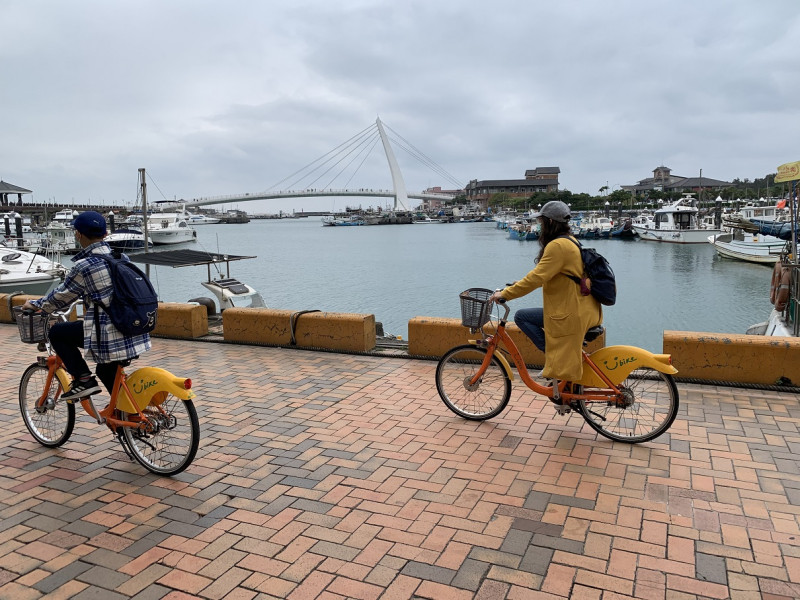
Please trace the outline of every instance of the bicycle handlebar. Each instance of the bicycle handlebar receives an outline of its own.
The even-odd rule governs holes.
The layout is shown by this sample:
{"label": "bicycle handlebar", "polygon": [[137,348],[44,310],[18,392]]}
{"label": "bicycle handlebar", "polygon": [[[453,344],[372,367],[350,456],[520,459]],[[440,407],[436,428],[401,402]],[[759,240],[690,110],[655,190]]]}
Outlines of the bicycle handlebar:
{"label": "bicycle handlebar", "polygon": [[[510,309],[507,303],[508,301],[502,297],[497,299],[494,303],[501,305],[505,310],[502,320],[507,320],[510,310]],[[497,292],[502,291],[498,289]],[[510,285],[512,284],[507,284]]]}

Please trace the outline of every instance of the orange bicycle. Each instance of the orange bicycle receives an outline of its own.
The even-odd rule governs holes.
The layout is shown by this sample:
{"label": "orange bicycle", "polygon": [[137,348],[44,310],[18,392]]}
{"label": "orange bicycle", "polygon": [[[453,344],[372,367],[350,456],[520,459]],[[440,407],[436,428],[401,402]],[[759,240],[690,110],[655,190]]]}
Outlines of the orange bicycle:
{"label": "orange bicycle", "polygon": [[[198,416],[192,401],[191,379],[178,377],[163,369],[151,367],[140,368],[127,376],[123,369],[132,361],[126,361],[118,367],[109,405],[99,412],[90,397],[81,399],[80,404],[87,414],[100,424],[106,424],[117,439],[128,457],[134,459],[151,472],[160,475],[173,475],[181,472],[191,464],[198,450],[200,433]],[[48,352],[23,372],[19,388],[19,404],[23,420],[31,435],[43,446],[54,448],[62,445],[69,439],[75,426],[76,414],[74,402],[61,400],[61,393],[70,387],[71,379],[59,357],[52,351],[47,334],[53,320],[66,321],[72,310],[72,305],[64,310],[51,313],[28,311],[13,307],[22,342],[39,344],[39,350]]]}
{"label": "orange bicycle", "polygon": [[[487,289],[473,288],[461,293],[462,324],[474,332],[480,331],[483,338],[449,350],[439,361],[435,376],[438,393],[448,408],[461,417],[473,420],[491,419],[501,413],[509,402],[514,374],[499,345],[504,344],[513,361],[521,380],[533,391],[547,397],[556,404],[557,411],[563,415],[575,409],[595,431],[612,440],[629,443],[638,443],[652,440],[668,430],[677,416],[679,397],[673,376],[677,371],[671,364],[671,355],[656,354],[631,346],[608,346],[589,354],[583,349],[583,372],[580,380],[572,382],[558,381],[556,385],[541,385],[532,378],[518,349],[505,330],[509,311],[508,304],[502,303],[505,313],[499,320],[492,334],[483,329],[490,322],[493,303],[490,299],[493,292]],[[603,327],[590,328],[584,339],[584,346],[603,333]]]}

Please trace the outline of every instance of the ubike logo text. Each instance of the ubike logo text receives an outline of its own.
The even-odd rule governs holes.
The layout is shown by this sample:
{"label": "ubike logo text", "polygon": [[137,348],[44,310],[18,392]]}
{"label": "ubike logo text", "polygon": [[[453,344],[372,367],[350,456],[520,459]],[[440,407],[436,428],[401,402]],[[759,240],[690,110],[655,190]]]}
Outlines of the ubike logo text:
{"label": "ubike logo text", "polygon": [[623,366],[633,363],[637,361],[636,357],[631,356],[622,358],[618,357],[614,357],[611,361],[604,361],[604,364],[607,370],[612,371]]}
{"label": "ubike logo text", "polygon": [[158,381],[156,380],[144,381],[146,380],[141,380],[133,383],[133,390],[137,395],[142,393],[153,386],[157,385]]}

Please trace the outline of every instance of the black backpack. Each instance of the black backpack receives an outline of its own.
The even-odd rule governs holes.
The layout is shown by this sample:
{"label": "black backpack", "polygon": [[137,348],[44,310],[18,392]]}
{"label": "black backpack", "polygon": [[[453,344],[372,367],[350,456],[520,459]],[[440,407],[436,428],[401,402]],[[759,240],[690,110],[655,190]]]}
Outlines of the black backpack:
{"label": "black backpack", "polygon": [[[151,283],[145,274],[133,263],[117,255],[92,254],[91,256],[104,260],[108,265],[113,288],[113,295],[109,306],[104,306],[100,301],[95,301],[95,305],[103,309],[108,315],[113,325],[125,336],[136,336],[151,332],[156,327],[158,299],[157,295]],[[99,340],[99,319],[96,320]]]}
{"label": "black backpack", "polygon": [[582,257],[584,268],[584,278],[567,276],[581,286],[581,294],[585,296],[591,294],[600,303],[607,306],[615,305],[617,292],[614,273],[606,259],[592,248],[585,248],[578,242],[569,236],[565,236],[577,245]]}

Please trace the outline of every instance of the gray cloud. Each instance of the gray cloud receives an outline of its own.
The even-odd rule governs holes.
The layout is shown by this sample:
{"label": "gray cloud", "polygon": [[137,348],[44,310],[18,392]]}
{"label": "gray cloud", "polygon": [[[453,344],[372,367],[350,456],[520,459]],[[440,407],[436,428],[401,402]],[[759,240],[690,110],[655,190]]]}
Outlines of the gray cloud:
{"label": "gray cloud", "polygon": [[[172,2],[77,0],[73,2],[8,0],[0,7],[4,30],[0,38],[0,75],[4,84],[0,117],[4,140],[0,154],[0,177],[33,190],[35,199],[129,201],[135,198],[137,169],[145,166],[167,199],[265,190],[370,125],[377,117],[460,180],[521,177],[526,168],[560,165],[563,188],[595,194],[601,186],[635,182],[663,163],[684,176],[703,174],[720,179],[760,177],[797,158],[799,77],[795,59],[800,20],[795,0],[769,0],[761,4],[678,0],[666,6],[629,0],[606,3],[572,0],[555,3],[499,1],[489,5],[471,0],[390,2],[386,0],[227,2],[177,0]],[[391,180],[383,157],[376,149],[350,183],[352,187],[390,187]],[[409,190],[450,183],[396,148]],[[288,208],[277,202],[259,208]]]}

